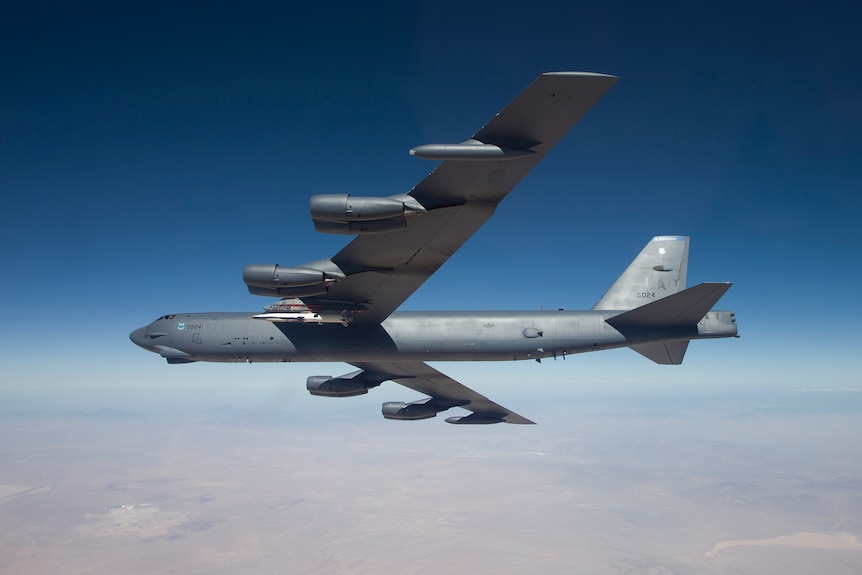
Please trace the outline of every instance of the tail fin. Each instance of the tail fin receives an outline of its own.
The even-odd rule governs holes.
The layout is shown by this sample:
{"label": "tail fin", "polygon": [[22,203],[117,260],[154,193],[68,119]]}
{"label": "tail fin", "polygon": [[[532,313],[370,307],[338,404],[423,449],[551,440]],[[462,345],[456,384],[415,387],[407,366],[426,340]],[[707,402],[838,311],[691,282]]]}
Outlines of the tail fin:
{"label": "tail fin", "polygon": [[[685,236],[655,236],[645,247],[593,308],[595,310],[618,310],[623,312],[606,319],[607,323],[625,335],[630,342],[630,348],[658,364],[681,364],[691,338],[704,337],[698,326],[713,306],[730,287],[730,283],[704,283],[685,290],[689,247],[689,238]],[[731,314],[731,325],[715,327],[719,331],[708,337],[727,337],[736,333]]]}
{"label": "tail fin", "polygon": [[649,242],[593,308],[593,310],[629,310],[666,297],[685,289],[689,248],[689,238],[685,236],[656,236]]}

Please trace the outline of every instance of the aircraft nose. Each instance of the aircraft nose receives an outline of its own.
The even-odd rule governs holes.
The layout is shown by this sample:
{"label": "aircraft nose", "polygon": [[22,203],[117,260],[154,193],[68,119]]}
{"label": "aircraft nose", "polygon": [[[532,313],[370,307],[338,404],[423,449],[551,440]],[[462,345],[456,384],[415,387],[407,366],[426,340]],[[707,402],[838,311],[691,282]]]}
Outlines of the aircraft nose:
{"label": "aircraft nose", "polygon": [[129,334],[130,340],[137,345],[145,349],[150,349],[146,344],[147,337],[146,334],[146,327],[142,327],[135,330]]}

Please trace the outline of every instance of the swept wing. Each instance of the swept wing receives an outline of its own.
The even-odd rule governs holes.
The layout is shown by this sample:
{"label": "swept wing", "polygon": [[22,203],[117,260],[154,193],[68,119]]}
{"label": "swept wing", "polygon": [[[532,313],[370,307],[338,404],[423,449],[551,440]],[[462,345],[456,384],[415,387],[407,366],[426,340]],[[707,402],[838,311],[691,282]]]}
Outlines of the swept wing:
{"label": "swept wing", "polygon": [[408,193],[428,211],[410,219],[406,228],[391,232],[358,236],[330,260],[347,276],[332,284],[325,295],[303,297],[303,301],[332,310],[347,309],[362,310],[355,314],[355,323],[379,324],[394,311],[491,217],[499,203],[616,81],[617,77],[590,73],[561,72],[543,74],[465,143],[452,146],[421,146],[412,151],[416,156],[452,158],[444,161]]}
{"label": "swept wing", "polygon": [[457,406],[473,412],[473,415],[462,418],[453,418],[448,421],[455,423],[494,423],[503,422],[521,424],[533,424],[534,422],[509,410],[422,362],[357,362],[351,364],[369,373],[385,374],[388,379],[407,387],[430,396],[430,403],[436,405],[438,412]]}

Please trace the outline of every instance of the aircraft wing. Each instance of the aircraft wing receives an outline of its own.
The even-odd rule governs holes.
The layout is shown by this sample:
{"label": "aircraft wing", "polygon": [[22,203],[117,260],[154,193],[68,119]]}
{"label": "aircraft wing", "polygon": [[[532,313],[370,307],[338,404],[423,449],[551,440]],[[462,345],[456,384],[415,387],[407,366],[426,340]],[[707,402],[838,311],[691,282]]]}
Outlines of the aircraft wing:
{"label": "aircraft wing", "polygon": [[493,423],[502,422],[521,424],[532,424],[535,423],[505,408],[422,362],[357,362],[351,364],[367,372],[388,375],[387,379],[409,388],[430,396],[432,402],[439,404],[442,409],[457,406],[470,411],[474,414],[463,419],[461,423]]}
{"label": "aircraft wing", "polygon": [[[333,284],[325,295],[301,298],[306,302],[330,310],[348,309],[359,310],[354,319],[356,323],[375,324],[381,322],[395,310],[465,242],[474,234],[495,211],[497,205],[598,100],[617,81],[616,77],[592,73],[560,72],[543,74],[473,136],[471,141],[509,151],[507,157],[500,159],[479,158],[471,154],[444,161],[408,193],[428,211],[409,218],[405,228],[385,233],[359,235],[330,260],[347,276]],[[424,155],[419,152],[425,146],[410,151],[418,155]]]}

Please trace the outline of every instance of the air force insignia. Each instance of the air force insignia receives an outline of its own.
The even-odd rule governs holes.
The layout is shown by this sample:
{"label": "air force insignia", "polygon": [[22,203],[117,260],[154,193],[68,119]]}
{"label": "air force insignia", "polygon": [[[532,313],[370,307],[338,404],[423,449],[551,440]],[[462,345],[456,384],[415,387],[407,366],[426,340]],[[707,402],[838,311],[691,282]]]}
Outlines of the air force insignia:
{"label": "air force insignia", "polygon": [[185,323],[181,322],[179,324],[178,322],[177,329],[180,330],[184,330],[185,328]]}

